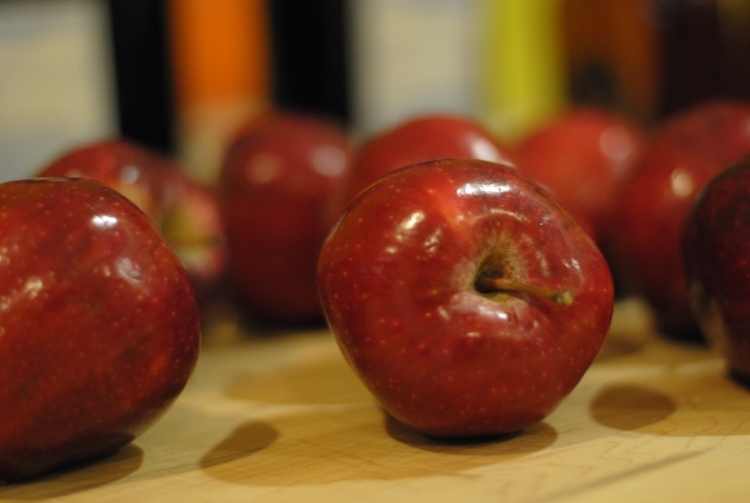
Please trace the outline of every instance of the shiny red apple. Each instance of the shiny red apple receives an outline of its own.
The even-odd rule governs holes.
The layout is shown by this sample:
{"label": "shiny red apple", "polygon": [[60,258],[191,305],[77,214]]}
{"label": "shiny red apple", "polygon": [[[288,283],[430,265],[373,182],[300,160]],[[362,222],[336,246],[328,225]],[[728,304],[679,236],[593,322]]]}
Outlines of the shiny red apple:
{"label": "shiny red apple", "polygon": [[680,242],[687,210],[699,189],[722,169],[750,152],[750,105],[721,101],[700,104],[673,116],[657,128],[636,168],[624,185],[612,242],[614,268],[620,271],[617,276],[624,279],[623,289],[633,294],[643,296],[653,308],[659,328],[665,335],[678,339],[693,340],[702,338],[689,307]]}
{"label": "shiny red apple", "polygon": [[378,132],[358,147],[350,173],[340,192],[335,196],[330,209],[329,221],[331,226],[342,212],[346,205],[360,192],[383,175],[410,164],[443,158],[470,158],[502,163],[512,163],[510,149],[480,123],[469,117],[450,114],[424,114],[411,117],[391,127]]}
{"label": "shiny red apple", "polygon": [[54,159],[36,174],[40,177],[79,177],[92,178],[108,185],[127,197],[149,215],[183,262],[194,284],[198,298],[202,305],[210,303],[224,285],[228,264],[228,256],[217,194],[214,189],[189,177],[174,161],[129,140],[114,138],[74,147]]}
{"label": "shiny red apple", "polygon": [[554,196],[590,233],[597,243],[604,247],[610,233],[618,205],[618,196],[623,181],[632,170],[640,155],[646,140],[645,134],[637,124],[611,111],[587,107],[575,107],[535,129],[517,145],[514,154],[518,169],[551,192]]}
{"label": "shiny red apple", "polygon": [[93,179],[32,179],[0,184],[0,384],[0,480],[10,483],[110,454],[135,438],[157,420],[183,389],[195,365],[200,345],[200,316],[192,286],[183,266],[148,217],[124,196]]}
{"label": "shiny red apple", "polygon": [[729,373],[746,384],[750,384],[750,158],[744,158],[709,181],[694,199],[686,217],[682,245],[690,303],[695,317],[707,340],[722,353],[727,360]]}
{"label": "shiny red apple", "polygon": [[608,264],[592,239],[551,196],[509,166],[477,160],[438,160],[405,167],[386,176],[356,197],[324,243],[318,262],[318,280],[327,320],[347,361],[382,405],[396,419],[428,435],[446,437],[482,436],[514,432],[538,422],[548,415],[577,384],[601,348],[610,323],[613,307],[613,285]]}
{"label": "shiny red apple", "polygon": [[251,121],[233,139],[227,150],[220,174],[219,183],[227,239],[232,261],[233,276],[241,309],[252,322],[271,326],[322,324],[323,318],[315,278],[315,264],[324,236],[323,227],[324,209],[331,196],[338,188],[349,167],[353,146],[347,131],[340,125],[322,118],[300,113],[274,112]]}

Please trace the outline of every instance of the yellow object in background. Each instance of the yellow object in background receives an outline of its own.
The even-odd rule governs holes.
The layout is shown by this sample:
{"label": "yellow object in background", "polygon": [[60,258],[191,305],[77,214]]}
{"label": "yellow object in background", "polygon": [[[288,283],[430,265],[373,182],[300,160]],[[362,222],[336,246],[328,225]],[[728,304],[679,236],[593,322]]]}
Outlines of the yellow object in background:
{"label": "yellow object in background", "polygon": [[481,62],[478,69],[481,75],[478,93],[478,118],[505,141],[514,142],[535,126],[559,112],[567,103],[565,73],[563,64],[559,18],[560,0],[482,0],[482,27],[483,39],[480,46]]}

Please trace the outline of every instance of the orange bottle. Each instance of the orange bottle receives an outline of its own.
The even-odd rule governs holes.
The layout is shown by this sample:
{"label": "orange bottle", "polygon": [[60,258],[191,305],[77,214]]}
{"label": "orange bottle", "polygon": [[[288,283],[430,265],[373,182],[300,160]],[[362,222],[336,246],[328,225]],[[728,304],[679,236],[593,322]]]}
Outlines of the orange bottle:
{"label": "orange bottle", "polygon": [[169,0],[169,23],[177,112],[178,148],[185,166],[197,178],[213,183],[227,139],[243,120],[265,108],[270,100],[270,56],[267,7],[264,0]]}

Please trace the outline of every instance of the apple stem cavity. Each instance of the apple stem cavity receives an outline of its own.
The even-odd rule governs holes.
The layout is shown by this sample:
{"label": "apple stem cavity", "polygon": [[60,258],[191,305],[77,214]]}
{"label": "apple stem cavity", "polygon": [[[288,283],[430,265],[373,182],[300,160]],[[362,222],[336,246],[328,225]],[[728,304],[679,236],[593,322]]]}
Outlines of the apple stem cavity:
{"label": "apple stem cavity", "polygon": [[521,282],[507,278],[481,274],[477,279],[475,283],[475,288],[481,293],[487,294],[492,293],[505,293],[528,294],[565,306],[572,305],[574,298],[573,293],[568,290],[557,290],[536,285]]}

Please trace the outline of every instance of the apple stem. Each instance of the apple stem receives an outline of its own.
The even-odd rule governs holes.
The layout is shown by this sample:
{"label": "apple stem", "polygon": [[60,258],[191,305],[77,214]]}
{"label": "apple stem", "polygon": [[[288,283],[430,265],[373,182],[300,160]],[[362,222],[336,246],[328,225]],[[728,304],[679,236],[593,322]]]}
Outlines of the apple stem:
{"label": "apple stem", "polygon": [[568,290],[556,290],[544,287],[520,282],[506,278],[481,275],[477,280],[476,287],[478,291],[487,293],[492,292],[505,292],[526,293],[566,306],[571,305],[574,299],[573,294]]}

